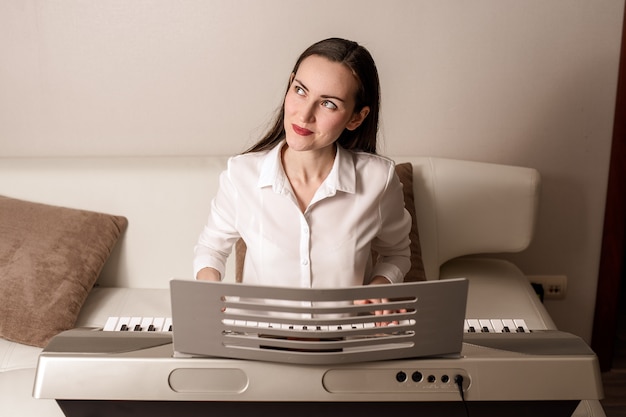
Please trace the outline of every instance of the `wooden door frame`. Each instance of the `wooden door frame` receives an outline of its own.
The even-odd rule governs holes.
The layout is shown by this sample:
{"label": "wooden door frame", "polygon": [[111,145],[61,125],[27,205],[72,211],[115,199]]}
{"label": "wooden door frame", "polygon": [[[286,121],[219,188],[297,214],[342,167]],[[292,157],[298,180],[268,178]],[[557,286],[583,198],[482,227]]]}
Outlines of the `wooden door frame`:
{"label": "wooden door frame", "polygon": [[613,360],[619,304],[620,285],[626,285],[623,281],[625,271],[626,237],[626,29],[624,25],[626,19],[623,18],[622,36],[617,93],[615,108],[614,124],[607,191],[601,256],[600,260],[594,320],[591,345],[599,359],[601,371],[607,371],[611,369]]}

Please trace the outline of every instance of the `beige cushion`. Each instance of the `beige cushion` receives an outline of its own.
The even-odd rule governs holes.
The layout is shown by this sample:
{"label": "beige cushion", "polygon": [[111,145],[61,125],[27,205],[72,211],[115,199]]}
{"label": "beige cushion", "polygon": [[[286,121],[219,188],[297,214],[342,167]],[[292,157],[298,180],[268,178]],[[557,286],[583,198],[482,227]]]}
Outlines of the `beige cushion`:
{"label": "beige cushion", "polygon": [[72,328],[84,302],[117,241],[127,226],[127,221],[124,217],[41,204],[0,196],[0,336],[16,342],[36,346],[45,346],[52,337],[62,331]]}
{"label": "beige cushion", "polygon": [[[421,281],[426,281],[425,271],[422,258],[416,215],[415,203],[413,189],[413,169],[411,163],[402,163],[396,165],[396,172],[403,186],[405,206],[412,219],[412,225],[409,237],[411,241],[411,267],[409,271],[405,276],[404,282]],[[246,252],[246,244],[242,239],[238,239],[235,249],[236,263],[236,282],[242,282],[244,261]],[[373,259],[377,259],[377,255],[373,253]]]}

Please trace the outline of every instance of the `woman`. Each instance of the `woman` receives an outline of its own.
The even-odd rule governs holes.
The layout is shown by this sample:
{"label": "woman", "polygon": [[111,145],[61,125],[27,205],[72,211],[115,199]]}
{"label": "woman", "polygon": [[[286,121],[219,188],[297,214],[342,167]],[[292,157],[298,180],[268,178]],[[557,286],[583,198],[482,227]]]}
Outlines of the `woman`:
{"label": "woman", "polygon": [[[392,161],[376,154],[380,94],[377,70],[370,53],[356,42],[334,38],[315,43],[299,57],[291,74],[283,103],[272,128],[257,144],[243,154],[230,158],[227,170],[220,177],[219,190],[212,203],[210,216],[195,248],[194,272],[197,279],[219,281],[224,275],[226,259],[237,239],[242,238],[247,245],[243,281],[248,284],[323,288],[401,282],[410,266],[409,232],[411,223],[410,216],[404,208],[402,189]],[[379,254],[374,266],[372,248]]]}

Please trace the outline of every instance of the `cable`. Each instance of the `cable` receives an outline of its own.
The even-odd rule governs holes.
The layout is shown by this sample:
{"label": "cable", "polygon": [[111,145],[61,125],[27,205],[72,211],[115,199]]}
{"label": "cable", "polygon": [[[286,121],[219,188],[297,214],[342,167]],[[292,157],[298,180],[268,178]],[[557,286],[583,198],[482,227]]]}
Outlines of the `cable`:
{"label": "cable", "polygon": [[463,381],[464,379],[462,375],[456,375],[454,379],[454,381],[457,386],[458,387],[462,402],[464,406],[466,416],[469,417],[469,410],[468,405],[465,399],[463,387]]}

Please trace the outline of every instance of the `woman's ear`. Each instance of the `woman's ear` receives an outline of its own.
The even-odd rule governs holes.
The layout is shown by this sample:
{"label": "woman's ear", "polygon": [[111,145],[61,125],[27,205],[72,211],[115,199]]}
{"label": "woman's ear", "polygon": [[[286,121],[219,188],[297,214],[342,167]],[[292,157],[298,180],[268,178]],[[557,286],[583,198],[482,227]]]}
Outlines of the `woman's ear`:
{"label": "woman's ear", "polygon": [[354,130],[360,126],[370,112],[370,108],[368,106],[364,106],[359,112],[353,114],[352,118],[350,120],[346,126],[346,129],[350,130]]}

